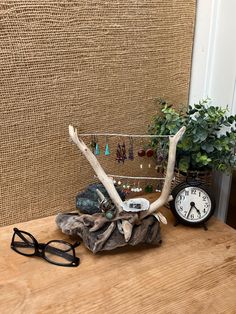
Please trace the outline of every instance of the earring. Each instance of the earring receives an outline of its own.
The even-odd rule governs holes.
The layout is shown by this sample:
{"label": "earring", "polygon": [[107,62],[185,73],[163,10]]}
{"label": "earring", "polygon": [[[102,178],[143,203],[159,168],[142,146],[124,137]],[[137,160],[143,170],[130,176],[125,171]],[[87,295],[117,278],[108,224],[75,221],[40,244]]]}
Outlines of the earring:
{"label": "earring", "polygon": [[157,187],[155,191],[157,192],[161,192],[161,183],[159,183],[158,182]]}
{"label": "earring", "polygon": [[127,159],[126,152],[125,142],[123,142],[121,149],[121,155],[123,164],[126,159]]}
{"label": "earring", "polygon": [[153,191],[153,186],[150,184],[148,184],[145,188],[145,192],[148,193],[152,193]]}
{"label": "earring", "polygon": [[138,182],[138,185],[137,192],[141,192],[142,190],[142,188],[140,186],[140,182]]}
{"label": "earring", "polygon": [[141,147],[138,151],[138,156],[140,157],[144,157],[146,153],[144,149],[142,148]]}
{"label": "earring", "polygon": [[156,153],[157,159],[157,164],[162,164],[163,160],[164,160],[163,149],[161,143],[157,146],[159,146],[157,149]]}
{"label": "earring", "polygon": [[96,143],[95,136],[96,135],[92,135],[91,138],[90,146],[93,153],[94,155],[95,153]]}
{"label": "earring", "polygon": [[[145,150],[143,148],[139,148],[138,152],[138,156],[140,157],[144,157],[146,154]],[[141,170],[143,168],[143,164],[141,162],[140,167]]]}
{"label": "earring", "polygon": [[95,155],[100,155],[100,149],[98,144],[98,140],[96,137],[96,142],[95,151]]}
{"label": "earring", "polygon": [[[150,158],[151,157],[154,155],[154,152],[152,148],[148,148],[146,151],[146,156]],[[151,168],[151,164],[149,161],[148,168]]]}
{"label": "earring", "polygon": [[116,153],[116,159],[118,162],[119,164],[122,160],[122,152],[120,143],[118,143]]}
{"label": "earring", "polygon": [[130,143],[129,141],[130,144],[128,154],[128,159],[130,160],[134,160],[133,144],[133,139],[131,136],[129,139]]}
{"label": "earring", "polygon": [[106,137],[106,141],[105,150],[105,154],[104,152],[105,156],[109,156],[110,154],[110,152],[108,142],[108,137]]}

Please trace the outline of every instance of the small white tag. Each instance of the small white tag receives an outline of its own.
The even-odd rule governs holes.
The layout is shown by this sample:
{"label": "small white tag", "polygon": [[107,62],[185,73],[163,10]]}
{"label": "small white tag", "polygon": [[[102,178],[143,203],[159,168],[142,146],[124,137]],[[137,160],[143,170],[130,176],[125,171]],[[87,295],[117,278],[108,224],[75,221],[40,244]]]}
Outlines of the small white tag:
{"label": "small white tag", "polygon": [[124,211],[129,212],[137,212],[144,211],[148,210],[150,206],[150,202],[147,199],[143,198],[132,198],[134,199],[130,199],[124,202],[123,202],[122,206]]}

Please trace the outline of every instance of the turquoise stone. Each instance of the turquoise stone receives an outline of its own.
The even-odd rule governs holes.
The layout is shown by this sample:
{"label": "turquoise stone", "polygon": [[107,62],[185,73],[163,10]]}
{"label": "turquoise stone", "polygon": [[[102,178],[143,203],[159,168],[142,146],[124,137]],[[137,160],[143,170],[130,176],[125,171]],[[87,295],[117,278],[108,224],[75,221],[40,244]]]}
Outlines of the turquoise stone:
{"label": "turquoise stone", "polygon": [[108,144],[106,144],[105,149],[105,154],[106,156],[110,155],[110,152]]}
{"label": "turquoise stone", "polygon": [[95,151],[95,155],[100,155],[100,151],[98,143],[96,143]]}
{"label": "turquoise stone", "polygon": [[105,214],[106,218],[110,220],[114,217],[114,213],[110,211],[107,211]]}

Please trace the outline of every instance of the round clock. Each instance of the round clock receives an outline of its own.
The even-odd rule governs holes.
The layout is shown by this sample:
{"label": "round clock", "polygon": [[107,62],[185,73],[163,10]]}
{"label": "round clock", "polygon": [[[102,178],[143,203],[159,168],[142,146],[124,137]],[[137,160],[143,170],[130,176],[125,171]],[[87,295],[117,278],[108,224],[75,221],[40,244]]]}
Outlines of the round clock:
{"label": "round clock", "polygon": [[181,223],[185,225],[194,226],[204,225],[205,222],[213,215],[215,208],[215,201],[213,196],[210,190],[205,186],[199,182],[194,180],[195,181],[189,182],[181,183],[174,188],[172,192],[173,199],[170,203],[170,207],[178,223]]}

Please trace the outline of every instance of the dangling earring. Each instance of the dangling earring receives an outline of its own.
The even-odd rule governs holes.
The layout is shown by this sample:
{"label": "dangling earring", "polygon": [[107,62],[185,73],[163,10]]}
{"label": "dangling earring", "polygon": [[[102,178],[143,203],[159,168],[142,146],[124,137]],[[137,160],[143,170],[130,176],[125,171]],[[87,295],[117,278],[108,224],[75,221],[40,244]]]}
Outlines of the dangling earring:
{"label": "dangling earring", "polygon": [[95,155],[100,155],[100,149],[98,144],[98,140],[96,137],[96,142],[95,151]]}
{"label": "dangling earring", "polygon": [[161,143],[157,146],[159,146],[157,149],[156,153],[157,159],[157,164],[161,165],[164,159],[163,149]]}
{"label": "dangling earring", "polygon": [[108,142],[108,137],[106,137],[106,141],[105,150],[105,156],[109,156],[110,154],[110,152]]}
{"label": "dangling earring", "polygon": [[[144,157],[146,154],[145,150],[143,149],[145,148],[139,148],[138,152],[138,156],[140,157]],[[143,165],[141,161],[140,168],[141,170],[143,167]]]}
{"label": "dangling earring", "polygon": [[152,193],[153,191],[153,186],[150,184],[148,184],[145,188],[145,192],[148,193]]}
{"label": "dangling earring", "polygon": [[[154,152],[152,148],[148,148],[146,151],[146,156],[150,158],[151,157],[154,155]],[[151,164],[149,161],[148,168],[151,168]]]}
{"label": "dangling earring", "polygon": [[161,192],[161,183],[159,183],[158,182],[157,187],[155,191],[157,192]]}
{"label": "dangling earring", "polygon": [[128,159],[130,160],[134,160],[133,144],[133,138],[131,137],[128,139],[130,140],[130,144],[128,154]]}
{"label": "dangling earring", "polygon": [[93,153],[94,155],[95,153],[96,142],[95,139],[95,135],[92,135],[91,138],[90,146]]}
{"label": "dangling earring", "polygon": [[140,186],[140,182],[138,182],[138,185],[137,192],[141,192],[142,190],[142,188]]}
{"label": "dangling earring", "polygon": [[126,159],[127,159],[126,152],[125,142],[123,142],[121,149],[121,155],[123,164]]}

